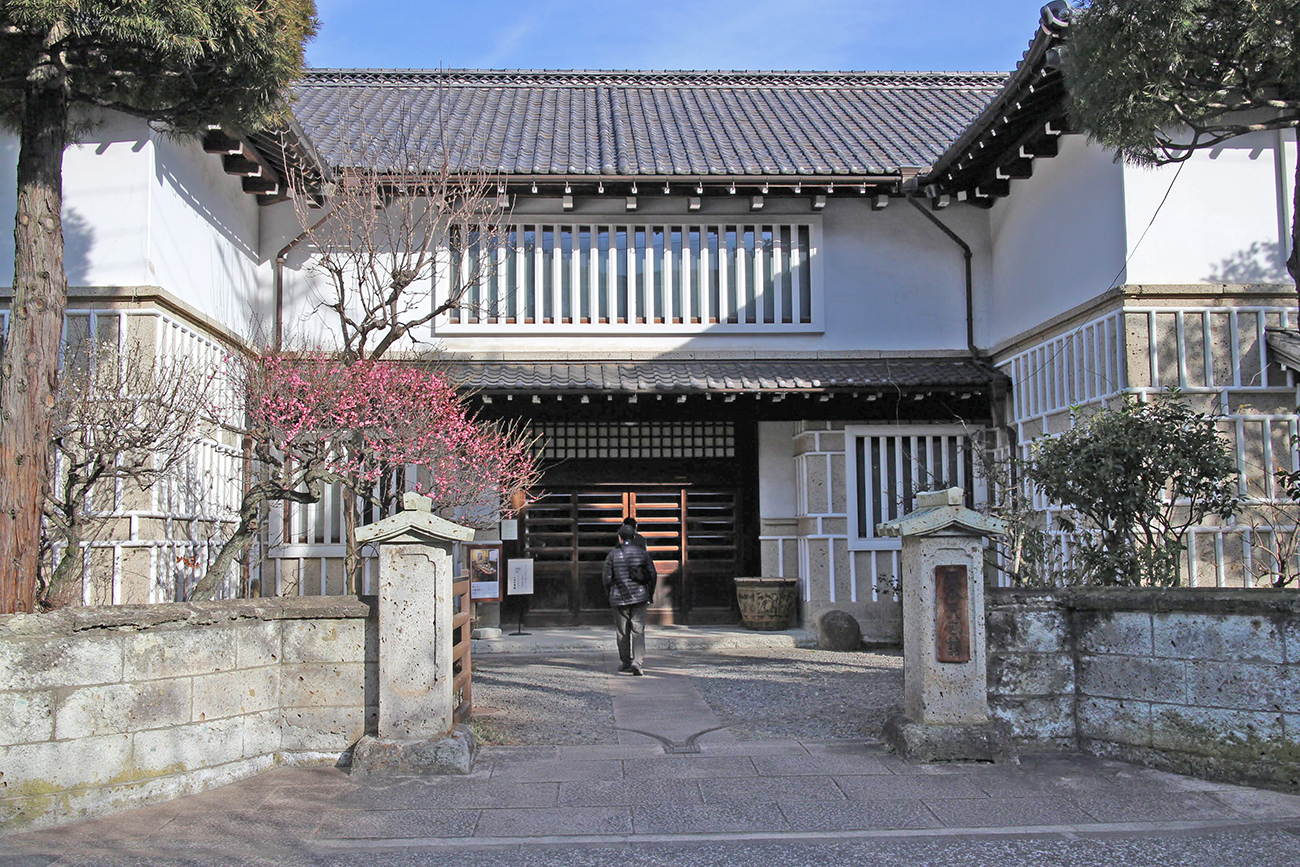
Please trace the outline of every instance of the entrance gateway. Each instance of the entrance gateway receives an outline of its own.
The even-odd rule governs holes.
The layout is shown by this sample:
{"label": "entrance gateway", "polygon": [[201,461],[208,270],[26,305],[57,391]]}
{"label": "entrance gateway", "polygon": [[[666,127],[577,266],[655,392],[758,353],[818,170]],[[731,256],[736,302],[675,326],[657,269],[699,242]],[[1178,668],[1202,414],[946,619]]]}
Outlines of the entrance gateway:
{"label": "entrance gateway", "polygon": [[648,619],[659,624],[704,624],[737,622],[733,579],[750,567],[744,544],[751,502],[742,480],[754,477],[756,468],[741,457],[752,450],[737,441],[752,439],[752,423],[738,434],[736,422],[679,421],[606,423],[542,424],[537,429],[545,438],[545,476],[520,520],[518,555],[534,559],[534,593],[530,600],[528,621],[538,625],[604,623],[610,614],[602,583],[603,564],[624,518],[635,518],[656,566],[658,582]]}
{"label": "entrance gateway", "polygon": [[880,581],[897,575],[896,542],[873,537],[874,523],[894,517],[923,486],[964,485],[972,439],[957,422],[984,428],[1002,380],[981,363],[958,357],[798,357],[761,359],[714,356],[579,358],[575,351],[527,359],[463,358],[445,362],[453,381],[464,385],[481,419],[526,426],[539,436],[542,474],[502,549],[502,560],[529,558],[533,564],[533,593],[525,600],[504,599],[500,619],[512,624],[525,603],[527,624],[536,626],[605,625],[610,617],[600,575],[623,518],[635,517],[657,566],[658,584],[649,619],[660,624],[702,625],[739,622],[734,579],[745,576],[797,576],[803,581],[803,622],[832,607],[885,622],[897,616],[891,599],[877,598]]}

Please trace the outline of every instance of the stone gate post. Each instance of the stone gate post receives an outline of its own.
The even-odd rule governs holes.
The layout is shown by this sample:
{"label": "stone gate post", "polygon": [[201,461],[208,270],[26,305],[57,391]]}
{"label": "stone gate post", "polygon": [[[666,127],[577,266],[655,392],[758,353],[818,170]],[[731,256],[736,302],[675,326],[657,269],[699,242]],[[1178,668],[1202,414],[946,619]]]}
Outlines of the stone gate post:
{"label": "stone gate post", "polygon": [[901,575],[904,651],[904,715],[888,722],[884,735],[900,755],[925,761],[972,761],[1015,757],[1006,727],[991,721],[988,712],[982,538],[1006,532],[1006,523],[963,507],[963,489],[917,493],[917,510],[901,518],[879,525],[879,535],[902,537]]}
{"label": "stone gate post", "polygon": [[476,745],[469,729],[454,724],[452,639],[454,566],[451,555],[453,542],[473,540],[473,530],[434,516],[430,499],[410,492],[404,496],[404,511],[356,530],[357,542],[379,545],[378,605],[379,609],[378,708],[378,737],[364,736],[354,748],[353,773],[470,773]]}

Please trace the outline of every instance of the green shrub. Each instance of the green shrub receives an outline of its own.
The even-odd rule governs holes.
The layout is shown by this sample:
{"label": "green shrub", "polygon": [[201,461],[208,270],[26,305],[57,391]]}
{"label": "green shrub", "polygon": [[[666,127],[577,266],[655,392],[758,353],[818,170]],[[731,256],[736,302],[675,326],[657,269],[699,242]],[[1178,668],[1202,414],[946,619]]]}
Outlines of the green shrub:
{"label": "green shrub", "polygon": [[1061,434],[1036,440],[1026,470],[1027,479],[1038,485],[1047,497],[1069,510],[1058,519],[1060,526],[1072,535],[1079,564],[1090,583],[1153,586],[1176,586],[1188,529],[1212,514],[1226,520],[1238,506],[1235,462],[1212,417],[1192,410],[1175,390],[1142,401],[1125,395],[1116,408],[1101,408],[1077,420],[1075,427]]}

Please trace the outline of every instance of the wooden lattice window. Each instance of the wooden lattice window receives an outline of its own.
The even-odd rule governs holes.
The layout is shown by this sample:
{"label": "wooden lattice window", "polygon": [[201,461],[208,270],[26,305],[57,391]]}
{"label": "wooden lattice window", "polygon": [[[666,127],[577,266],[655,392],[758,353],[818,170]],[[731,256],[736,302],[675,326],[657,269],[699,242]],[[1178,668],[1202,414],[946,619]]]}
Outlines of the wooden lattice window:
{"label": "wooden lattice window", "polygon": [[643,422],[629,423],[594,422],[590,423],[547,423],[537,426],[542,437],[541,456],[546,459],[604,459],[735,458],[735,427],[733,422]]}

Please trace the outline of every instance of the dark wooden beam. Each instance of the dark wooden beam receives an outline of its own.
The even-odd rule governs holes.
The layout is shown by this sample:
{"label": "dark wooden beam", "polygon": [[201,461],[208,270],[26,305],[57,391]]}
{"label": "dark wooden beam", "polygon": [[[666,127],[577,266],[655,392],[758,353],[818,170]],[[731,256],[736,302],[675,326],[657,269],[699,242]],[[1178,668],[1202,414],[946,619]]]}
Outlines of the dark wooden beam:
{"label": "dark wooden beam", "polygon": [[248,176],[241,179],[241,184],[244,192],[251,194],[262,194],[275,193],[280,191],[280,185],[277,179],[273,177],[254,177]]}
{"label": "dark wooden beam", "polygon": [[1021,147],[1021,153],[1033,158],[1039,157],[1050,158],[1058,155],[1060,136],[1054,135],[1049,135],[1041,132],[1025,142]]}
{"label": "dark wooden beam", "polygon": [[257,160],[244,152],[236,154],[227,154],[222,157],[223,169],[227,174],[249,176],[258,176],[264,174],[267,167]]}
{"label": "dark wooden beam", "polygon": [[228,153],[241,149],[242,145],[239,140],[226,134],[224,130],[218,129],[214,129],[206,131],[202,138],[202,146],[206,153]]}
{"label": "dark wooden beam", "polygon": [[1027,179],[1033,176],[1033,163],[1032,159],[1020,158],[1016,158],[1000,166],[998,170],[1001,174],[1011,179]]}
{"label": "dark wooden beam", "polygon": [[1004,197],[1010,195],[1010,180],[1006,179],[991,178],[983,181],[976,185],[975,190],[976,194],[988,197]]}

